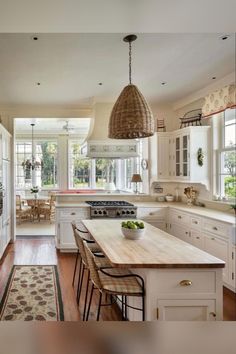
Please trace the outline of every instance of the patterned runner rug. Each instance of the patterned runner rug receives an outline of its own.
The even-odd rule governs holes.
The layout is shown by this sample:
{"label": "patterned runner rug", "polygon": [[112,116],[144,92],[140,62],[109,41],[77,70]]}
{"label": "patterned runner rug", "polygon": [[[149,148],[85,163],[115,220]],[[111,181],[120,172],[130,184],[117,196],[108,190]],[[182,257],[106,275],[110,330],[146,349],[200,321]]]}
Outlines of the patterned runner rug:
{"label": "patterned runner rug", "polygon": [[0,320],[3,321],[17,320],[26,321],[64,321],[63,307],[57,267],[53,265],[41,266],[26,266],[13,266],[3,297],[0,304]]}

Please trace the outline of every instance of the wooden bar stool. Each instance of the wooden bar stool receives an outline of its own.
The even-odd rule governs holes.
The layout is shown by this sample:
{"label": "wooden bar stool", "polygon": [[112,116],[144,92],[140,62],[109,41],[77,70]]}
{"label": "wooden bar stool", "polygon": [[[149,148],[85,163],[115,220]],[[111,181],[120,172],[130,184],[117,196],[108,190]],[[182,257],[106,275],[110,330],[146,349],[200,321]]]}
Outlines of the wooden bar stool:
{"label": "wooden bar stool", "polygon": [[[99,291],[99,302],[97,312],[97,321],[99,321],[101,307],[108,304],[102,304],[102,293],[118,296],[122,296],[122,314],[127,320],[127,307],[137,310],[142,311],[142,320],[145,321],[145,296],[144,281],[142,277],[138,275],[125,270],[114,268],[105,269],[101,268],[97,269],[94,255],[89,248],[87,243],[84,241],[84,249],[86,254],[91,277],[92,285],[88,308],[86,318],[88,321],[90,310],[91,304],[93,296],[94,288],[97,288]],[[127,297],[129,296],[142,297],[142,308],[133,307],[127,304]],[[126,314],[124,316],[123,310]]]}

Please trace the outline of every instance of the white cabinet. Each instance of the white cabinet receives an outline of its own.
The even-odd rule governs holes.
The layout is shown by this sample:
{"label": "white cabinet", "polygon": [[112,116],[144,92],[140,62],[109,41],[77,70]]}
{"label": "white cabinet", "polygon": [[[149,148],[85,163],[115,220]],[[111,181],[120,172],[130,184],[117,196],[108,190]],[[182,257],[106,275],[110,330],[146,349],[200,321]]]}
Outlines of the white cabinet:
{"label": "white cabinet", "polygon": [[146,222],[164,231],[166,231],[166,217],[166,208],[152,208],[146,207],[142,208],[142,207],[137,209],[137,218],[141,219]]}
{"label": "white cabinet", "polygon": [[11,182],[10,159],[10,145],[11,137],[4,127],[0,123],[0,181],[2,185],[2,190],[0,193],[0,202],[2,206],[2,214],[0,218],[0,258],[1,258],[11,238]]}
{"label": "white cabinet", "polygon": [[209,253],[216,257],[225,261],[225,268],[223,268],[223,280],[226,284],[230,282],[229,274],[229,270],[230,250],[230,244],[228,241],[209,233],[205,233],[203,234],[204,238],[204,250]]}
{"label": "white cabinet", "polygon": [[223,278],[224,284],[232,290],[236,290],[234,278],[235,276],[235,267],[232,263],[232,259],[234,256],[232,242],[233,225],[207,218],[180,211],[174,208],[169,210],[169,233],[184,241],[189,243],[198,248],[201,249],[225,262],[225,267],[223,270]]}
{"label": "white cabinet", "polygon": [[165,179],[169,179],[170,177],[170,165],[171,167],[170,158],[170,149],[169,136],[164,133],[160,133],[158,137],[158,149],[157,154],[158,164],[158,168],[157,175],[159,180]]}
{"label": "white cabinet", "polygon": [[[175,131],[166,133],[162,132],[157,134],[157,164],[158,172],[157,170],[158,182],[170,180],[171,181],[201,183],[208,186],[209,182],[209,168],[208,164],[209,158],[209,139],[210,127],[206,126],[196,127],[189,127]],[[199,148],[200,150],[201,148],[204,155],[203,166],[199,166],[197,157]]]}
{"label": "white cabinet", "polygon": [[168,321],[216,321],[216,311],[215,313],[216,304],[215,300],[203,299],[198,300],[174,299],[176,300],[170,299],[172,300],[159,300],[157,306],[158,304],[158,314],[159,320]]}
{"label": "white cabinet", "polygon": [[71,223],[73,221],[79,223],[84,219],[89,219],[89,207],[77,207],[69,208],[56,208],[56,247],[61,250],[69,251],[73,251],[77,249],[75,242],[72,228]]}

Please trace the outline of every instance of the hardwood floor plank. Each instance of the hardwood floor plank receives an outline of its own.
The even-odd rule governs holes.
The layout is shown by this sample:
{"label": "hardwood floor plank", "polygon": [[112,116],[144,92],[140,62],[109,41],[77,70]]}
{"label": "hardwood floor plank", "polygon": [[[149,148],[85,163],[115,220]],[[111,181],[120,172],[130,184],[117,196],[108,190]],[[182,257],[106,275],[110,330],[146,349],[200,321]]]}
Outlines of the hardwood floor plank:
{"label": "hardwood floor plank", "polygon": [[[27,237],[17,239],[15,243],[9,245],[3,258],[0,263],[0,298],[2,297],[7,280],[11,269],[14,264],[25,265],[31,265],[56,264],[58,268],[64,308],[65,321],[80,321],[83,310],[86,285],[84,281],[79,310],[77,305],[75,288],[72,287],[72,280],[76,255],[71,253],[61,253],[56,250],[53,237],[31,238]],[[224,320],[232,321],[236,321],[236,295],[227,289],[224,288]],[[112,306],[106,306],[101,308],[101,320],[108,321],[114,321],[121,320],[121,314],[116,304]],[[96,289],[90,313],[90,319],[95,321],[98,301],[97,291]],[[78,277],[78,271],[75,283],[77,285]]]}

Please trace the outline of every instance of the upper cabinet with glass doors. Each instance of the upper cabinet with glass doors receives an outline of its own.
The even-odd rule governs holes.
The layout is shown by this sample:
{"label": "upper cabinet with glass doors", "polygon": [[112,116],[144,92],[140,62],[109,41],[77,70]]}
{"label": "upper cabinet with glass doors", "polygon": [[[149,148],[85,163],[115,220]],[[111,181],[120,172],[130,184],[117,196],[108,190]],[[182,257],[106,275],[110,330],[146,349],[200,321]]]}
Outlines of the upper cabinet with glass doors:
{"label": "upper cabinet with glass doors", "polygon": [[200,183],[206,185],[208,188],[209,180],[209,152],[210,127],[206,126],[193,126],[166,133],[163,132],[157,133],[157,142],[158,152],[157,156],[158,176],[158,181],[171,181]]}

